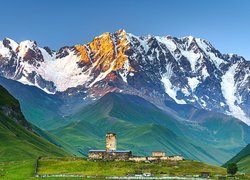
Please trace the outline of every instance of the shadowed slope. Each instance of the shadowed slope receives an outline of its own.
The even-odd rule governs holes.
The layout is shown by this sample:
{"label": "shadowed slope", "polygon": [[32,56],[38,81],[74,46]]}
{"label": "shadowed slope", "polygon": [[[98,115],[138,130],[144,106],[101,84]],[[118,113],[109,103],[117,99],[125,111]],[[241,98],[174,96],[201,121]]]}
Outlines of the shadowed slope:
{"label": "shadowed slope", "polygon": [[0,85],[0,148],[0,161],[22,160],[25,159],[32,159],[42,155],[46,155],[63,156],[67,154],[63,150],[56,146],[50,143],[37,135],[31,130],[31,126],[29,124],[25,119],[21,112],[18,101],[14,98]]}

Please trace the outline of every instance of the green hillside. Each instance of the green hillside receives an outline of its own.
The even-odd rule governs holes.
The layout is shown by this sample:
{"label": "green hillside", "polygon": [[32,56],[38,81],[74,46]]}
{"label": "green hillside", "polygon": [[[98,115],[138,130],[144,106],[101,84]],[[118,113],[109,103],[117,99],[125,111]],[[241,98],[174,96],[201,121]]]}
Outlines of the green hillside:
{"label": "green hillside", "polygon": [[47,155],[59,156],[63,156],[67,154],[60,148],[35,134],[31,129],[31,127],[22,114],[19,105],[18,101],[14,98],[0,85],[0,161],[9,161],[29,159],[34,159],[42,155],[49,156]]}
{"label": "green hillside", "polygon": [[[231,117],[227,117],[223,116],[223,119],[209,116],[201,122],[191,122],[181,121],[177,119],[140,97],[116,93],[111,93],[106,95],[94,103],[84,108],[76,114],[70,116],[71,123],[63,127],[57,129],[49,132],[61,138],[61,139],[67,143],[79,149],[86,155],[89,149],[103,149],[105,146],[104,138],[107,131],[113,131],[117,132],[119,149],[128,149],[132,150],[134,154],[144,155],[148,155],[153,151],[161,150],[166,151],[168,155],[181,154],[187,159],[193,159],[213,164],[222,164],[232,157],[233,154],[245,143],[246,139],[244,136],[237,140],[238,136],[245,132],[243,125],[239,124],[239,121]],[[242,132],[236,134],[229,138],[225,137],[231,133],[227,129],[223,129],[224,126],[236,131],[241,130]],[[215,131],[213,126],[209,122],[213,120],[217,122],[219,130]]]}
{"label": "green hillside", "polygon": [[106,162],[100,161],[94,162],[81,158],[42,158],[39,162],[38,174],[42,175],[43,174],[77,174],[97,176],[126,176],[129,174],[139,174],[149,172],[157,176],[175,176],[196,175],[200,175],[201,172],[210,172],[212,176],[216,174],[225,175],[226,171],[224,168],[213,166],[204,163],[193,161],[181,161],[177,162],[173,161],[157,162],[145,163],[147,162],[134,162],[114,161]]}
{"label": "green hillside", "polygon": [[207,129],[207,136],[203,136],[202,140],[207,143],[215,145],[219,148],[228,148],[235,153],[240,151],[244,146],[250,142],[250,127],[244,123],[235,118],[231,116],[228,116],[224,114],[210,111],[203,110],[187,104],[181,105],[183,104],[177,104],[170,101],[165,101],[166,106],[170,108],[172,114],[177,114],[181,117],[190,121],[196,122],[202,127]]}
{"label": "green hillside", "polygon": [[[167,101],[165,102],[166,106],[164,110],[162,110],[145,100],[136,96],[132,96],[118,93],[108,94],[88,106],[83,102],[81,98],[65,97],[59,94],[53,95],[49,95],[34,87],[24,85],[14,81],[0,78],[0,84],[3,84],[20,101],[22,109],[26,118],[33,124],[38,127],[44,129],[41,132],[34,127],[33,128],[39,135],[60,146],[75,155],[87,155],[88,150],[96,148],[100,149],[104,148],[105,143],[104,138],[106,131],[113,131],[117,132],[119,139],[119,149],[131,149],[134,153],[139,154],[148,155],[152,150],[159,149],[166,151],[169,155],[176,154],[182,154],[187,158],[214,164],[222,164],[229,160],[232,156],[241,150],[246,144],[250,143],[250,130],[249,126],[230,116],[218,113],[198,109],[190,105],[179,105],[175,103]],[[150,139],[150,143],[146,143],[144,139]],[[151,142],[155,146],[150,146]]]}
{"label": "green hillside", "polygon": [[250,144],[249,144],[244,148],[235,156],[225,164],[224,163],[223,167],[227,167],[228,164],[232,162],[238,163],[237,164],[239,171],[245,173],[250,174]]}
{"label": "green hillside", "polygon": [[47,94],[41,90],[32,86],[24,85],[18,82],[0,77],[0,84],[4,87],[19,101],[21,105],[21,109],[25,116],[29,121],[31,123],[40,128],[45,129],[52,129],[55,127],[59,127],[59,126],[67,123],[62,114],[59,108],[61,107],[63,103],[62,100],[53,95]]}
{"label": "green hillside", "polygon": [[41,129],[33,125],[31,125],[33,131],[41,137],[45,139],[51,143],[59,147],[65,151],[71,154],[71,155],[78,156],[82,156],[81,152],[78,151],[78,149],[71,146],[63,141],[58,137],[57,137],[50,133],[45,130],[41,130]]}

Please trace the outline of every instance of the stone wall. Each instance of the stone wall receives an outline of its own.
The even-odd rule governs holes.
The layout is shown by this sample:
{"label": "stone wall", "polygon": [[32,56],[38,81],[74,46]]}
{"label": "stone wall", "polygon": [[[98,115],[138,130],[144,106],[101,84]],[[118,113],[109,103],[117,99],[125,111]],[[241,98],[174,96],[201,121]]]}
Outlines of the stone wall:
{"label": "stone wall", "polygon": [[89,152],[88,157],[90,159],[96,160],[100,160],[104,158],[106,152],[104,151],[96,151],[94,152]]}
{"label": "stone wall", "polygon": [[117,161],[122,160],[124,161],[129,160],[129,159],[132,155],[131,151],[118,152],[114,151],[91,151],[88,156],[90,160],[106,160]]}
{"label": "stone wall", "polygon": [[164,152],[152,152],[152,156],[155,157],[162,157],[166,156],[166,153]]}
{"label": "stone wall", "polygon": [[130,157],[129,160],[132,161],[138,162],[147,161],[147,157],[142,157],[144,156],[140,157]]}
{"label": "stone wall", "polygon": [[185,159],[181,156],[179,155],[175,155],[177,156],[168,156],[169,158],[169,160],[176,161],[180,161]]}
{"label": "stone wall", "polygon": [[129,160],[131,161],[138,162],[153,161],[180,161],[185,159],[183,157],[178,155],[179,156],[172,156],[156,157],[149,156],[149,157],[142,156],[138,156],[130,157]]}
{"label": "stone wall", "polygon": [[129,152],[107,152],[107,155],[106,153],[105,159],[110,160],[128,160],[132,155],[131,151]]}
{"label": "stone wall", "polygon": [[156,161],[160,159],[158,157],[154,157],[150,156],[152,157],[147,157],[147,160],[150,161]]}

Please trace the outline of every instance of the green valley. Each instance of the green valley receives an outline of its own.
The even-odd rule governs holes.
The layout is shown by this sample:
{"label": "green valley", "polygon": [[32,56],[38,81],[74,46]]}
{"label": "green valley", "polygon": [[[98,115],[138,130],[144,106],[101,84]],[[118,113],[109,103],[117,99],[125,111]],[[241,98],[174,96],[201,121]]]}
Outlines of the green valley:
{"label": "green valley", "polygon": [[[221,164],[228,160],[246,141],[249,141],[249,136],[245,136],[249,130],[246,125],[231,117],[227,116],[206,116],[202,122],[182,121],[165,112],[149,102],[137,96],[128,95],[117,93],[109,93],[92,104],[85,107],[77,113],[69,117],[72,123],[49,132],[61,138],[65,142],[79,149],[83,152],[87,153],[89,149],[101,149],[104,145],[104,136],[106,132],[111,131],[117,132],[118,136],[118,143],[119,149],[127,149],[132,150],[134,154],[147,155],[156,150],[161,150],[166,151],[168,155],[181,154],[187,159],[193,159],[214,164]],[[224,137],[231,135],[229,129],[223,129],[223,127],[228,127],[238,132],[228,139]],[[209,121],[215,121],[218,125],[216,131]],[[244,137],[239,139],[240,136]]]}
{"label": "green valley", "polygon": [[[104,141],[103,137],[107,131],[114,131],[119,135],[119,149],[131,149],[135,154],[144,155],[148,155],[154,150],[165,150],[169,155],[176,154],[181,154],[188,159],[193,159],[213,164],[220,165],[227,161],[243,147],[250,142],[250,127],[235,118],[223,114],[197,109],[190,105],[181,105],[168,101],[165,102],[167,109],[161,109],[141,97],[119,93],[110,93],[93,102],[83,103],[81,99],[48,94],[34,87],[24,85],[18,82],[10,80],[4,78],[0,78],[0,83],[4,85],[20,102],[24,114],[34,126],[33,129],[41,136],[71,153],[78,156],[86,156],[89,149],[98,149],[103,147]],[[144,139],[148,139],[148,143],[145,143]]]}
{"label": "green valley", "polygon": [[[39,174],[56,173],[72,173],[93,175],[98,169],[99,175],[123,175],[129,172],[133,173],[131,167],[139,172],[142,169],[153,172],[157,175],[164,174],[181,176],[187,174],[196,175],[208,168],[211,173],[225,175],[225,169],[201,163],[202,162],[218,165],[230,159],[249,138],[248,128],[244,124],[233,118],[228,116],[206,112],[201,112],[192,113],[196,118],[203,117],[201,121],[183,121],[181,117],[173,115],[179,109],[171,108],[172,114],[161,109],[142,98],[135,96],[118,93],[109,93],[93,103],[85,106],[71,107],[67,112],[67,120],[61,123],[57,120],[53,125],[53,118],[45,121],[47,116],[49,117],[51,112],[56,117],[58,110],[67,107],[56,107],[47,114],[46,113],[48,107],[41,102],[40,106],[33,107],[43,107],[43,122],[36,123],[39,119],[37,115],[32,121],[34,124],[27,122],[20,109],[19,102],[8,93],[5,89],[1,88],[0,108],[2,106],[0,113],[1,143],[0,156],[0,177],[5,177],[15,179],[19,179],[15,174],[28,178],[33,176],[36,159],[40,156],[44,157],[39,162],[40,165],[39,170]],[[89,149],[103,149],[105,142],[103,136],[109,131],[113,131],[117,132],[118,138],[118,149],[131,150],[134,155],[148,155],[153,151],[161,150],[166,152],[168,155],[181,154],[187,159],[192,159],[200,161],[186,160],[177,165],[173,165],[174,162],[153,163],[149,165],[145,163],[121,162],[90,162],[84,159],[71,156],[86,156]],[[29,110],[29,103],[24,103],[27,98],[21,92],[18,96],[23,98],[22,104],[25,104],[26,108],[22,109],[28,117],[32,118],[31,110]],[[38,128],[39,123],[44,123],[46,127],[52,125],[53,128],[43,129]],[[45,95],[42,93],[34,93],[34,98],[41,99],[36,94]],[[112,167],[115,171],[106,171]],[[192,170],[188,169],[189,166],[195,167]],[[64,172],[60,167],[66,167]],[[238,132],[233,135],[230,131]],[[31,106],[38,102],[32,102]],[[117,171],[116,167],[122,171]],[[63,156],[66,158],[58,158]],[[101,170],[97,168],[104,168]],[[23,89],[24,92],[28,91]]]}
{"label": "green valley", "polygon": [[235,156],[225,164],[224,163],[223,167],[227,167],[228,164],[233,162],[237,164],[238,168],[239,171],[243,173],[250,174],[250,144],[249,144],[244,148]]}

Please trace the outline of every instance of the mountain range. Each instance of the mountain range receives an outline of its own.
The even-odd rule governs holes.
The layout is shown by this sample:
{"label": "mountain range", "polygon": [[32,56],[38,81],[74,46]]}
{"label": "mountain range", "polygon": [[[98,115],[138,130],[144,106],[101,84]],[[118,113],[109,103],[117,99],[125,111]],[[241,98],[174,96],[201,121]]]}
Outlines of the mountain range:
{"label": "mountain range", "polygon": [[250,129],[249,125],[250,109],[250,62],[235,54],[222,54],[207,41],[199,38],[190,37],[177,38],[170,36],[161,37],[149,35],[144,37],[136,36],[119,29],[114,33],[104,33],[85,45],[66,46],[56,51],[46,47],[40,48],[35,41],[25,41],[18,43],[8,38],[0,42],[0,84],[6,88],[20,103],[22,112],[27,120],[32,123],[36,132],[50,141],[65,148],[73,154],[86,156],[89,149],[100,149],[105,147],[104,137],[106,131],[116,131],[118,136],[118,147],[122,149],[130,149],[136,154],[149,155],[150,151],[163,150],[170,154],[181,154],[188,159],[194,159],[213,164],[223,164],[236,154],[245,146],[250,143]]}
{"label": "mountain range", "polygon": [[170,36],[161,37],[149,35],[144,37],[136,36],[123,30],[119,30],[114,33],[105,33],[95,38],[89,43],[81,45],[69,46],[62,47],[58,51],[54,51],[47,47],[40,48],[35,41],[28,40],[19,43],[7,38],[0,42],[0,75],[9,79],[16,80],[25,84],[36,86],[48,93],[80,97],[84,100],[94,100],[99,98],[109,92],[122,92],[127,94],[138,95],[150,101],[159,106],[164,106],[164,100],[172,100],[179,104],[190,104],[196,107],[208,110],[224,113],[235,117],[249,124],[250,111],[248,107],[250,106],[250,62],[235,54],[222,54],[207,41],[202,39],[189,36],[181,38],[177,38]]}

